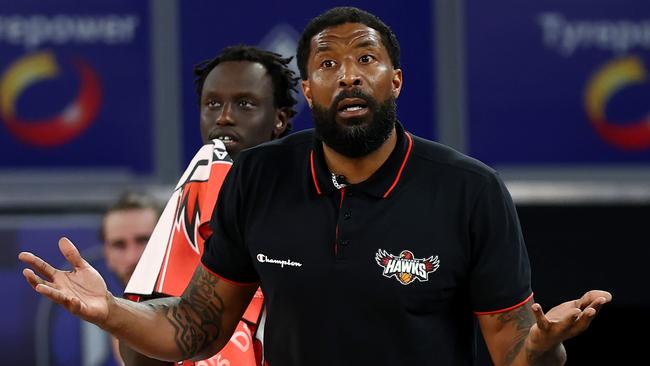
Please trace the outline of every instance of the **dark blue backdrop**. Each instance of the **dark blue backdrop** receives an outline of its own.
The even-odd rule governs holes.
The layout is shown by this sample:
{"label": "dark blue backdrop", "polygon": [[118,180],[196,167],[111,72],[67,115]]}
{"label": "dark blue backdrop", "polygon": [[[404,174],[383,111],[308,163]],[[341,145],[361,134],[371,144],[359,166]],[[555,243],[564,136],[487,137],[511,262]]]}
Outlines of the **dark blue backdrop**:
{"label": "dark blue backdrop", "polygon": [[[597,72],[613,61],[632,56],[637,58],[646,74],[650,63],[650,2],[643,0],[579,0],[569,1],[555,0],[540,2],[500,0],[491,2],[467,1],[467,87],[469,100],[468,143],[470,154],[490,164],[536,166],[543,164],[588,164],[605,166],[650,162],[650,144],[632,147],[635,138],[650,141],[649,103],[650,85],[647,80],[610,88],[611,94],[595,106],[604,110],[608,126],[638,127],[622,145],[613,143],[599,133],[587,113],[585,95]],[[611,86],[627,76],[611,71],[607,74]],[[644,118],[646,127],[638,126]]]}
{"label": "dark blue backdrop", "polygon": [[[152,150],[153,125],[151,119],[149,9],[147,0],[105,0],[86,2],[67,0],[48,2],[33,0],[18,1],[0,0],[0,80],[7,80],[13,73],[9,71],[11,65],[39,52],[46,52],[56,60],[59,72],[35,80],[14,94],[14,115],[26,121],[20,125],[29,129],[50,118],[63,114],[69,118],[79,111],[65,109],[80,92],[80,77],[73,64],[80,60],[98,75],[100,95],[91,97],[85,102],[98,103],[98,111],[88,127],[71,139],[65,141],[54,137],[59,127],[50,133],[34,132],[29,134],[51,135],[39,137],[51,141],[51,146],[39,146],[20,139],[7,127],[7,105],[0,104],[0,170],[16,170],[29,169],[45,171],[67,170],[88,168],[93,171],[118,170],[133,174],[152,174],[154,165]],[[10,96],[9,89],[4,90],[3,98]]]}

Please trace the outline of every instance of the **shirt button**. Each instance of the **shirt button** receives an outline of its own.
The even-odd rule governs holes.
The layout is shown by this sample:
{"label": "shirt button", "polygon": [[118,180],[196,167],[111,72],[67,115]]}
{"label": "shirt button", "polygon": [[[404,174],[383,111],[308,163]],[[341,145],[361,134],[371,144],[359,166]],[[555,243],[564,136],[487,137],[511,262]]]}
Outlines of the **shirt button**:
{"label": "shirt button", "polygon": [[348,246],[349,244],[349,240],[341,240],[341,243],[340,241],[341,246]]}
{"label": "shirt button", "polygon": [[344,219],[347,220],[351,218],[351,211],[347,210],[349,211],[345,211],[344,215]]}

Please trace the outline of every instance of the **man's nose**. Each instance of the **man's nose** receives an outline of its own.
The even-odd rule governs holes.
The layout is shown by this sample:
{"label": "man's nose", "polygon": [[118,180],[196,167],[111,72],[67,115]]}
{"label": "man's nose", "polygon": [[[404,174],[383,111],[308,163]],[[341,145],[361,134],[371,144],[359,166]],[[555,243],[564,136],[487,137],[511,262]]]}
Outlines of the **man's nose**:
{"label": "man's nose", "polygon": [[362,86],[362,81],[361,76],[357,67],[353,62],[344,62],[341,66],[339,70],[339,87],[347,87]]}
{"label": "man's nose", "polygon": [[218,116],[216,122],[219,125],[227,125],[235,123],[232,117],[232,107],[231,103],[225,103],[222,108],[221,111]]}

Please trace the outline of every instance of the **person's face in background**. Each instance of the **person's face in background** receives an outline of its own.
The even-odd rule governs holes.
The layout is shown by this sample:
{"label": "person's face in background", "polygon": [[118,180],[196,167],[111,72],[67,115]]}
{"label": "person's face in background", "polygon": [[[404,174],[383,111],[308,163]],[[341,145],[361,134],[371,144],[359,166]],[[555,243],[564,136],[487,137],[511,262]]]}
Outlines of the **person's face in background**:
{"label": "person's face in background", "polygon": [[249,148],[276,138],[286,130],[288,119],[285,112],[274,106],[273,87],[272,80],[265,67],[260,63],[245,61],[227,61],[219,64],[209,73],[205,81],[201,97],[200,116],[200,127],[203,144],[215,138],[223,141],[232,159],[243,149]]}
{"label": "person's face in background", "polygon": [[109,212],[103,219],[104,250],[104,254],[107,266],[119,279],[123,285],[127,284],[141,256],[158,220],[158,214],[154,209],[148,208],[135,208]]}
{"label": "person's face in background", "polygon": [[310,52],[307,63],[308,79],[302,82],[303,92],[312,110],[312,114],[317,134],[329,146],[343,155],[350,157],[364,156],[378,148],[389,136],[396,120],[395,111],[395,100],[398,96],[402,85],[402,70],[394,69],[387,50],[383,43],[379,32],[361,23],[346,23],[327,28],[318,33],[311,39]]}

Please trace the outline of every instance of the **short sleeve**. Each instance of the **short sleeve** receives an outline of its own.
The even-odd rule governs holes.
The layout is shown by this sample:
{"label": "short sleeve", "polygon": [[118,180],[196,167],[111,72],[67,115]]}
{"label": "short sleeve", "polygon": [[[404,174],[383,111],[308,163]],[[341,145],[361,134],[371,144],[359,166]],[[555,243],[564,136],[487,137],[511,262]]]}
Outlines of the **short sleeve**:
{"label": "short sleeve", "polygon": [[470,232],[472,252],[472,267],[470,277],[470,294],[473,310],[478,314],[493,313],[509,310],[522,304],[529,299],[532,294],[530,275],[530,265],[516,210],[510,194],[499,176],[494,173],[489,175],[487,181],[477,196],[470,220]]}
{"label": "short sleeve", "polygon": [[212,234],[206,243],[203,255],[201,259],[203,265],[210,271],[226,280],[240,284],[250,284],[258,282],[259,278],[254,268],[245,242],[244,231],[245,206],[244,197],[245,187],[242,187],[246,180],[243,176],[242,165],[236,162],[227,174],[217,199],[210,223]]}

